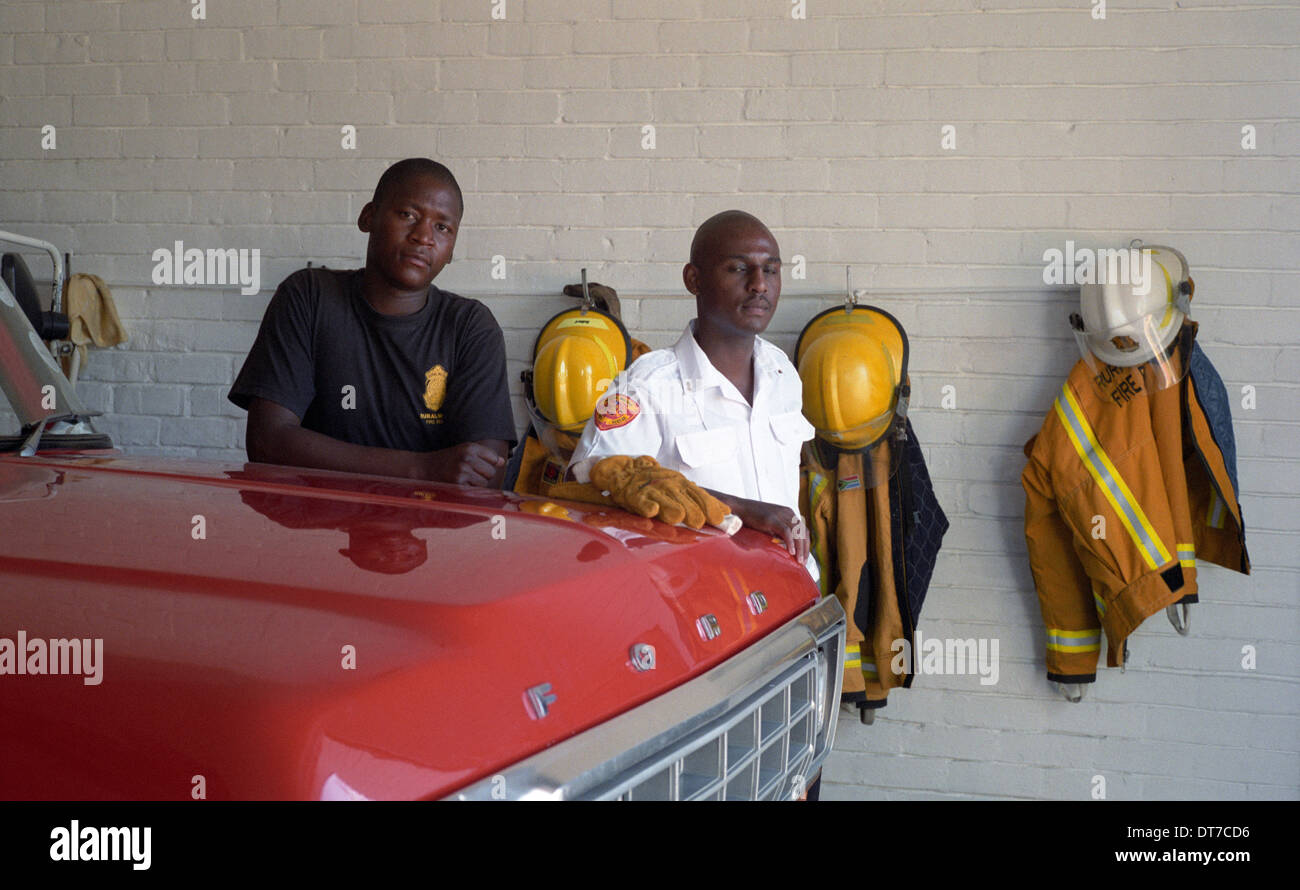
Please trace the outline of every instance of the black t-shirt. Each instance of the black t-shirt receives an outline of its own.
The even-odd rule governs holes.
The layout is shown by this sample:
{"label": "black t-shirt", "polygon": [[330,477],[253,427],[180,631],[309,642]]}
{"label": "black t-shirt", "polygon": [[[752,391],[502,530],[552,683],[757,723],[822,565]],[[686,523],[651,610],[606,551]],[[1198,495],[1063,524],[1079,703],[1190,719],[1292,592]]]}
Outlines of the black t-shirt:
{"label": "black t-shirt", "polygon": [[276,402],[300,417],[303,427],[355,444],[424,452],[485,439],[516,440],[508,387],[504,339],[499,326],[485,305],[431,286],[425,308],[408,316],[386,316],[374,310],[361,294],[362,270],[338,271],[312,267],[286,277],[271,300],[253,346],[229,394],[230,400],[246,410],[254,397]]}

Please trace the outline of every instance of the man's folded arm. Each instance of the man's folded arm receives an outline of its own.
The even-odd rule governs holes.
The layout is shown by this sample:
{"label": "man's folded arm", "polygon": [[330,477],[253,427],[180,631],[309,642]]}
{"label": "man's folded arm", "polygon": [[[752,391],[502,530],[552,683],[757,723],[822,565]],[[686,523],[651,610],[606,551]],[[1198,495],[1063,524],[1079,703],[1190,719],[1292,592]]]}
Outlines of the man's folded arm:
{"label": "man's folded arm", "polygon": [[496,439],[468,442],[433,452],[416,452],[352,444],[302,427],[300,418],[291,410],[271,400],[254,397],[249,401],[246,449],[251,461],[383,475],[488,487],[501,487],[510,443]]}

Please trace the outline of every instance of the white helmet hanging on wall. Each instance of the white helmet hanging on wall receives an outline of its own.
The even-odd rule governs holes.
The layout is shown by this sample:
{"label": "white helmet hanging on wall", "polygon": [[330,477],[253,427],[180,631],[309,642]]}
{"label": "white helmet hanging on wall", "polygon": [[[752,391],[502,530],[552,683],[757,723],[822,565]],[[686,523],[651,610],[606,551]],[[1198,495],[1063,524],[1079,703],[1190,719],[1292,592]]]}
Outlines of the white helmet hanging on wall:
{"label": "white helmet hanging on wall", "polygon": [[1069,317],[1081,354],[1091,369],[1097,386],[1109,401],[1122,405],[1145,390],[1158,390],[1174,386],[1184,377],[1187,351],[1195,326],[1187,324],[1194,287],[1185,257],[1175,249],[1161,246],[1141,246],[1142,267],[1150,269],[1143,282],[1120,283],[1088,283],[1080,287],[1080,311]]}

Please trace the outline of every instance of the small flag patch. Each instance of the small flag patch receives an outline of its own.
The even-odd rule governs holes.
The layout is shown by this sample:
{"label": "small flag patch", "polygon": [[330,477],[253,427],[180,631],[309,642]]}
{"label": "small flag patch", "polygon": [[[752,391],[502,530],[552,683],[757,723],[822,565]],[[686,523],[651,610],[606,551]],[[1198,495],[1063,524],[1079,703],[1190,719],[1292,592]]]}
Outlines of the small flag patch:
{"label": "small flag patch", "polygon": [[545,484],[552,485],[558,483],[561,478],[563,470],[563,465],[557,462],[548,459],[543,467],[542,474],[542,480]]}
{"label": "small flag patch", "polygon": [[838,489],[840,492],[861,489],[860,475],[850,475],[840,478],[837,482]]}

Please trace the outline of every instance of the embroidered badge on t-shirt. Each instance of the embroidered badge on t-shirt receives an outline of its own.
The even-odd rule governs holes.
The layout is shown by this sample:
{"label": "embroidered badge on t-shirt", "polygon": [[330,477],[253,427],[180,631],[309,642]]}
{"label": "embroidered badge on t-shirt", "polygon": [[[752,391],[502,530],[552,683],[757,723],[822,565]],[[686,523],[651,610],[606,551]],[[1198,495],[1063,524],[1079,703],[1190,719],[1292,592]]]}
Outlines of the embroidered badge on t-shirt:
{"label": "embroidered badge on t-shirt", "polygon": [[426,387],[423,398],[426,407],[431,411],[438,411],[445,399],[447,372],[441,365],[436,365],[426,372]]}
{"label": "embroidered badge on t-shirt", "polygon": [[426,372],[426,386],[423,396],[424,405],[428,408],[430,413],[421,413],[420,417],[428,424],[438,424],[442,422],[443,416],[439,410],[442,406],[445,398],[448,373],[439,363]]}
{"label": "embroidered badge on t-shirt", "polygon": [[624,394],[617,394],[610,398],[603,398],[598,402],[594,418],[597,429],[605,431],[625,426],[638,416],[640,412],[640,406],[635,400]]}

